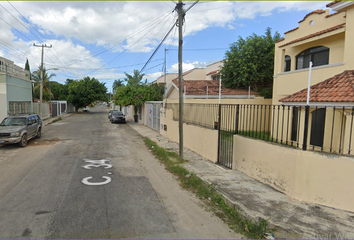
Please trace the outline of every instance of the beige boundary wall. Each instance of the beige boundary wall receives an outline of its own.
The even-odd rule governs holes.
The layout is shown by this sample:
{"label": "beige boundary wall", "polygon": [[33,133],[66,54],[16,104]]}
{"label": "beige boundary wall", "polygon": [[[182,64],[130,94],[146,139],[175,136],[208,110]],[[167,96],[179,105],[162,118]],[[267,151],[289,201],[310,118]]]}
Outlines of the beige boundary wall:
{"label": "beige boundary wall", "polygon": [[280,146],[276,144],[234,135],[234,160],[233,164],[234,168],[243,172],[249,176],[269,185],[293,198],[304,201],[317,203],[319,204],[354,212],[354,193],[353,188],[354,176],[353,172],[354,166],[354,159],[347,157],[335,155],[323,154]]}
{"label": "beige boundary wall", "polygon": [[[183,124],[184,147],[188,148],[193,151],[197,153],[205,158],[210,160],[216,163],[217,161],[218,134],[218,131],[197,126],[188,124]],[[164,117],[163,109],[162,107],[160,117],[160,124],[168,126],[166,132],[162,127],[159,133],[173,141],[179,142],[179,125],[178,121],[173,120],[173,109],[166,109],[166,117]]]}

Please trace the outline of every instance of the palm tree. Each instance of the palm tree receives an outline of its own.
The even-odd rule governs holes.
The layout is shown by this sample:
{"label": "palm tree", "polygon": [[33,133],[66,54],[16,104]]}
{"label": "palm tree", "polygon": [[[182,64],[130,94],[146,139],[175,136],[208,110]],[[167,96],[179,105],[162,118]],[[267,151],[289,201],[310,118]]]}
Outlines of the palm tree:
{"label": "palm tree", "polygon": [[[51,99],[49,98],[54,99],[54,97],[50,90],[50,88],[48,87],[50,79],[55,76],[57,75],[52,73],[53,74],[48,75],[48,73],[44,67],[43,69],[43,99],[47,101],[48,101]],[[34,91],[36,96],[39,97],[40,90],[41,74],[41,67],[38,67],[38,70],[34,71],[31,76],[32,76],[32,80],[36,81]]]}
{"label": "palm tree", "polygon": [[139,70],[136,70],[135,68],[133,76],[125,72],[124,72],[126,76],[126,78],[124,79],[127,83],[127,85],[137,85],[141,84],[141,81],[144,75],[145,74],[140,74]]}

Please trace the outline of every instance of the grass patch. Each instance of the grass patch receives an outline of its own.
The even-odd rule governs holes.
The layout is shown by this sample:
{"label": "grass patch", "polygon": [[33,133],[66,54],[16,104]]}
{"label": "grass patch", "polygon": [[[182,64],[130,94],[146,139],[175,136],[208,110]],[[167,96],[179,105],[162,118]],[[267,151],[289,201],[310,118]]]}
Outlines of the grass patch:
{"label": "grass patch", "polygon": [[[217,192],[213,186],[206,183],[194,174],[185,169],[182,165],[185,161],[179,159],[179,155],[176,153],[167,151],[163,148],[159,147],[156,143],[145,137],[144,142],[151,151],[161,162],[165,164],[166,169],[177,177],[182,187],[196,194],[209,208],[213,212],[226,223],[230,226],[229,227],[237,232],[242,234],[251,239],[257,239],[264,238],[265,233],[272,232],[268,227],[268,222],[262,219],[257,221],[250,219],[242,214],[240,210],[234,207],[230,207],[224,200],[222,196]],[[229,139],[229,135],[225,135],[225,139]]]}
{"label": "grass patch", "polygon": [[262,140],[270,141],[271,140],[271,136],[270,132],[264,132],[248,131],[239,131],[238,134],[244,136],[246,136]]}

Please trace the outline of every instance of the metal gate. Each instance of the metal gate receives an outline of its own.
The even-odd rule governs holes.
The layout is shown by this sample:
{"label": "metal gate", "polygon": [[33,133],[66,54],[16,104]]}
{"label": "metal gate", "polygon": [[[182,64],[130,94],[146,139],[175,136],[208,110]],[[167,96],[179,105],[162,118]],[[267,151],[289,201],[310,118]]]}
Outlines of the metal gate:
{"label": "metal gate", "polygon": [[217,163],[228,168],[232,169],[233,161],[234,135],[238,133],[238,123],[239,109],[239,105],[231,105],[219,105],[218,131],[218,158]]}
{"label": "metal gate", "polygon": [[159,132],[160,130],[160,110],[162,107],[162,102],[146,102],[146,125],[151,128]]}
{"label": "metal gate", "polygon": [[52,103],[51,106],[51,116],[54,117],[58,116],[58,107],[57,103]]}

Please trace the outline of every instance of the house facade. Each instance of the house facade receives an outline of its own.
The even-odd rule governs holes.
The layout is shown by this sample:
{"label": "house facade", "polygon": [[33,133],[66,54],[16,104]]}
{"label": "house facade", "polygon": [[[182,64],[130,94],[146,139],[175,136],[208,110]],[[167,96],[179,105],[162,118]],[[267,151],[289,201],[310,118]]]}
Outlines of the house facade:
{"label": "house facade", "polygon": [[5,58],[0,57],[0,117],[0,121],[7,116],[22,113],[33,113],[32,90],[32,83],[30,79],[30,72],[14,64],[14,62]]}
{"label": "house facade", "polygon": [[335,12],[330,14],[329,9],[323,10],[316,10],[306,15],[299,23],[298,27],[285,33],[285,37],[276,42],[275,47],[274,72],[273,99],[273,104],[281,104],[279,100],[303,89],[307,88],[309,77],[309,64],[311,60],[313,64],[311,75],[311,86],[316,84],[345,71],[354,69],[354,44],[352,44],[354,40],[354,3],[351,1],[337,1],[326,5]]}

